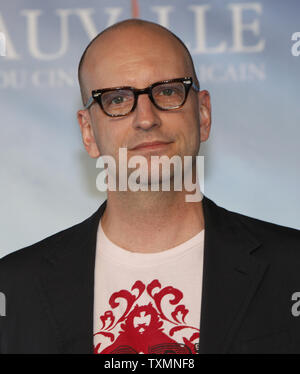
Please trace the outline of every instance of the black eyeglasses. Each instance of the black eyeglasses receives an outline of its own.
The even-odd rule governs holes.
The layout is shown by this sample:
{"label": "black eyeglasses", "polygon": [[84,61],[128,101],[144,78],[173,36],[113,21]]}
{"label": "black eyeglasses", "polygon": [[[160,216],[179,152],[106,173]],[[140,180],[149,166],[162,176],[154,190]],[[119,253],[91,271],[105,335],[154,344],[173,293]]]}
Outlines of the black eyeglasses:
{"label": "black eyeglasses", "polygon": [[200,90],[193,82],[192,77],[185,77],[157,82],[144,89],[138,89],[126,86],[122,87],[93,90],[92,95],[83,109],[88,109],[95,101],[99,104],[105,114],[111,117],[119,117],[127,115],[135,110],[137,103],[138,96],[142,94],[148,94],[151,101],[158,109],[167,111],[168,110],[178,109],[184,105],[189,91],[191,87],[196,91]]}

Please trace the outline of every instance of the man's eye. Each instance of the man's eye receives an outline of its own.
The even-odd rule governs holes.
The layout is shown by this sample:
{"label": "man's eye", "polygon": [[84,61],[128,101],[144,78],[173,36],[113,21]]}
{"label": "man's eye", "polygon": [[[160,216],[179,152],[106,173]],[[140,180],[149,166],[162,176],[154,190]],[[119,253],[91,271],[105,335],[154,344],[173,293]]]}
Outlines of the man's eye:
{"label": "man's eye", "polygon": [[111,102],[113,104],[119,104],[123,103],[124,99],[124,97],[120,96],[116,96],[118,97],[113,98]]}
{"label": "man's eye", "polygon": [[174,94],[174,90],[170,88],[166,88],[161,91],[161,95],[166,96],[172,96],[170,95]]}

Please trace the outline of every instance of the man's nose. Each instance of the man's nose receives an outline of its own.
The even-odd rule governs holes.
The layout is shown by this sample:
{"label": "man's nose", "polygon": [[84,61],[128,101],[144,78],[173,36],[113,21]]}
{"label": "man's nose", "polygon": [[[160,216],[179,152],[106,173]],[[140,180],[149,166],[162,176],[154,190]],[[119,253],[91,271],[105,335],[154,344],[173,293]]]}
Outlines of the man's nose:
{"label": "man's nose", "polygon": [[161,122],[160,118],[158,114],[158,108],[157,110],[147,94],[143,94],[138,96],[137,105],[134,112],[134,117],[133,124],[134,128],[139,128],[144,130],[148,130],[155,126],[160,126]]}

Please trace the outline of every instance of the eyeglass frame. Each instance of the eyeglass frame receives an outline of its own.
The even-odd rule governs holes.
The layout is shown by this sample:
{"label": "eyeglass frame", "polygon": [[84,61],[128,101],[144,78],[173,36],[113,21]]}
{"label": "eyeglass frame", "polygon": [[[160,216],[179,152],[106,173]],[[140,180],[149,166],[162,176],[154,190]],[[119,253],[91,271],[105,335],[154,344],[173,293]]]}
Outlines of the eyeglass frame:
{"label": "eyeglass frame", "polygon": [[[178,78],[156,82],[143,89],[138,89],[131,86],[125,86],[93,90],[92,95],[88,100],[83,110],[87,110],[95,102],[97,102],[105,114],[110,117],[121,117],[126,116],[130,113],[134,111],[137,105],[139,95],[144,94],[148,94],[149,98],[156,108],[160,109],[158,110],[168,111],[181,108],[185,104],[189,91],[191,87],[197,92],[201,91],[199,86],[198,88],[193,81],[192,77],[185,77],[183,78]],[[179,82],[183,83],[185,90],[185,96],[182,104],[172,108],[163,108],[158,105],[155,101],[152,95],[152,89],[157,86],[163,84],[172,83],[175,82]],[[130,111],[124,114],[110,114],[107,112],[105,110],[102,103],[101,96],[103,93],[111,91],[126,90],[126,89],[131,91],[134,96],[134,103]]]}

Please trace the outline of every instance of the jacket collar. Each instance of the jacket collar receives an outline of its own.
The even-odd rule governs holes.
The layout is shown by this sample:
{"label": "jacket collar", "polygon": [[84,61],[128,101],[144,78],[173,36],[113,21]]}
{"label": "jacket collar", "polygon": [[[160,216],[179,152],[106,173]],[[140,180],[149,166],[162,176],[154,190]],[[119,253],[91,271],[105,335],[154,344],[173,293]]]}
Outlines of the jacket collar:
{"label": "jacket collar", "polygon": [[[203,205],[205,224],[204,262],[200,332],[200,353],[222,353],[228,351],[249,304],[257,288],[266,268],[266,264],[260,263],[250,254],[260,246],[260,242],[255,239],[240,222],[237,216],[219,207],[210,200],[204,196]],[[40,280],[41,296],[56,333],[59,352],[64,353],[93,353],[93,339],[94,275],[96,240],[99,221],[106,207],[106,200],[100,207],[89,219],[69,230],[68,237],[60,241],[59,237],[51,250],[45,255],[41,265],[41,275]]]}

